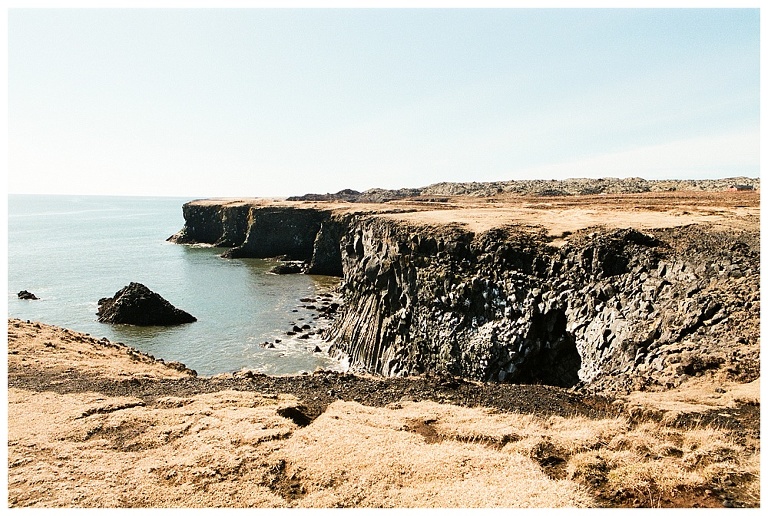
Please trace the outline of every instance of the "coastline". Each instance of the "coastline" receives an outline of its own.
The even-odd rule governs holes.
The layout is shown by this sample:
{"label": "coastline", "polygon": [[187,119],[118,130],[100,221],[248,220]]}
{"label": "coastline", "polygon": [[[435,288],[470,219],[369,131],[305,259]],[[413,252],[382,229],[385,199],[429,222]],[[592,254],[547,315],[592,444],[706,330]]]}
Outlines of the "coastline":
{"label": "coastline", "polygon": [[759,192],[703,190],[572,196],[458,196],[440,199],[411,198],[382,203],[326,201],[202,200],[184,204],[185,226],[168,240],[182,244],[209,243],[222,249],[224,258],[280,257],[305,263],[308,274],[317,269],[342,278],[342,306],[324,337],[332,343],[328,353],[349,363],[351,369],[392,377],[436,373],[482,381],[577,386],[597,392],[670,389],[711,369],[731,371],[732,380],[751,381],[759,376]]}
{"label": "coastline", "polygon": [[[443,197],[374,204],[332,201],[194,201],[185,205],[185,226],[172,240],[190,245],[206,244],[224,248],[230,257],[260,255],[299,261],[342,278],[342,299],[307,298],[305,309],[339,311],[323,336],[358,374],[318,370],[298,375],[271,376],[252,370],[206,376],[104,339],[32,321],[8,320],[9,507],[760,507],[759,276],[759,193],[705,191],[546,197]],[[277,238],[263,238],[275,223],[290,230]],[[560,345],[568,353],[534,354]]]}
{"label": "coastline", "polygon": [[[164,239],[183,226],[182,199],[115,198],[96,196],[30,196],[9,203],[8,295],[8,316],[58,325],[130,345],[164,359],[181,361],[201,374],[235,371],[245,367],[257,368],[269,373],[280,374],[331,366],[328,358],[312,351],[316,345],[324,349],[324,343],[312,336],[306,341],[284,336],[296,323],[312,325],[316,333],[315,313],[301,307],[300,298],[335,289],[338,279],[306,276],[278,277],[266,272],[277,263],[272,260],[218,260],[216,249],[201,249],[167,243]],[[197,317],[196,323],[182,327],[167,328],[109,325],[97,322],[98,300],[111,295],[132,282],[142,283],[178,307]],[[26,289],[41,298],[35,302],[18,299],[16,293]],[[273,349],[264,349],[261,344],[282,339]]]}

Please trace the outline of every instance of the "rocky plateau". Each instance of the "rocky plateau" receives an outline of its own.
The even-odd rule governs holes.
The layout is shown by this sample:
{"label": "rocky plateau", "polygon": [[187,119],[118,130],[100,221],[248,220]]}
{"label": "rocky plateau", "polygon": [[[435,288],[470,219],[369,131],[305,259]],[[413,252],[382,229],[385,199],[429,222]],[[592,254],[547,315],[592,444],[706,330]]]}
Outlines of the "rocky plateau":
{"label": "rocky plateau", "polygon": [[[226,257],[276,257],[304,261],[306,273],[340,276],[343,305],[324,337],[333,342],[329,352],[347,362],[351,370],[387,376],[407,376],[433,372],[486,382],[542,384],[608,393],[647,389],[669,389],[708,370],[725,370],[734,378],[750,382],[759,376],[759,182],[745,178],[713,181],[571,180],[556,182],[513,182],[445,187],[439,185],[407,192],[411,197],[385,196],[388,202],[363,203],[348,190],[345,200],[264,201],[260,200],[201,200],[184,204],[185,228],[169,239],[178,243],[204,243],[224,247]],[[542,197],[541,188],[569,193]]]}

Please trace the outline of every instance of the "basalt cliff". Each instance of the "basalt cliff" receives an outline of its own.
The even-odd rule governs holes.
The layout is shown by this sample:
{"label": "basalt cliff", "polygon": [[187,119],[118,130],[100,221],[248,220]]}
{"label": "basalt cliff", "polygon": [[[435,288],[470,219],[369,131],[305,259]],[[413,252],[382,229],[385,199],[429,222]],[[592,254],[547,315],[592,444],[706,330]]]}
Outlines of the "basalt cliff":
{"label": "basalt cliff", "polygon": [[759,378],[759,192],[742,188],[541,197],[516,194],[397,198],[377,203],[334,201],[200,200],[184,204],[185,228],[169,239],[178,243],[203,243],[225,247],[224,257],[279,257],[307,262],[306,273],[340,276],[343,307],[325,336],[333,343],[329,352],[349,362],[351,369],[389,376],[441,373],[480,381],[543,384],[607,392],[672,388],[690,377],[717,370],[741,382]]}

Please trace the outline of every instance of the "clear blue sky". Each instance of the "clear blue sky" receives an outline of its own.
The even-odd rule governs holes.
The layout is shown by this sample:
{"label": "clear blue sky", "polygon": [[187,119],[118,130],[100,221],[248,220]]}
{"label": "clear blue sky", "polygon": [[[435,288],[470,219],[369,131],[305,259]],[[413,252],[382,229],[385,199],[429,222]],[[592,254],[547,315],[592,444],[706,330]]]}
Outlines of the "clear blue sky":
{"label": "clear blue sky", "polygon": [[11,9],[8,16],[9,192],[205,196],[279,196],[350,189],[416,187],[438,182],[580,177],[709,178],[759,174],[759,9],[485,9],[247,10],[189,9],[91,10]]}

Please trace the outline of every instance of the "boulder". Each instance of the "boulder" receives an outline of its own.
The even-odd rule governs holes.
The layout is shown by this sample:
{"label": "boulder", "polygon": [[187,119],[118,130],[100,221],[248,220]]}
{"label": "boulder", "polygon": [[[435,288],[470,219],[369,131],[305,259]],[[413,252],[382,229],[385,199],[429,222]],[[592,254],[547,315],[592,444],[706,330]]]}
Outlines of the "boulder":
{"label": "boulder", "polygon": [[118,324],[129,324],[141,326],[167,326],[188,323],[196,321],[195,317],[184,311],[176,308],[169,302],[140,283],[131,283],[119,291],[111,298],[103,298],[99,300],[98,317],[99,322]]}
{"label": "boulder", "polygon": [[288,274],[299,274],[304,272],[305,268],[305,263],[298,261],[291,261],[289,262],[284,262],[275,266],[271,268],[269,272],[275,274],[279,275]]}
{"label": "boulder", "polygon": [[17,295],[18,299],[31,300],[38,300],[39,298],[35,295],[25,290],[21,290]]}

